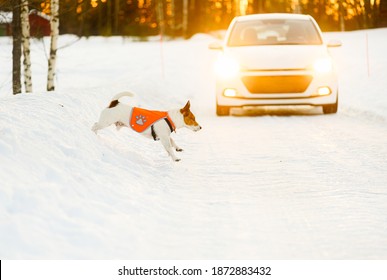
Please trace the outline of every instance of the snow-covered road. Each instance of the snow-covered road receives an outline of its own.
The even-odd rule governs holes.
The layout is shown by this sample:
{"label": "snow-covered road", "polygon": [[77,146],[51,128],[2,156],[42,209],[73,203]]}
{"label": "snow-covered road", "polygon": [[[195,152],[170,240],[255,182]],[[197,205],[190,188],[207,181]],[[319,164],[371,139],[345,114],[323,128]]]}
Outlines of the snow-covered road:
{"label": "snow-covered road", "polygon": [[[212,132],[199,136],[208,144],[202,154],[206,155],[203,166],[195,171],[195,177],[203,177],[203,184],[195,182],[196,190],[201,189],[203,194],[198,197],[206,197],[207,208],[212,221],[219,221],[223,216],[221,235],[217,223],[205,225],[211,230],[210,236],[214,244],[218,240],[224,240],[210,256],[221,257],[225,255],[241,258],[284,258],[288,259],[321,258],[376,258],[386,256],[386,246],[380,246],[387,243],[385,212],[387,212],[386,198],[386,158],[387,152],[385,141],[387,134],[384,123],[376,124],[343,115],[329,116],[276,116],[229,118],[209,122],[205,127]],[[227,127],[227,135],[223,132]],[[208,166],[216,167],[208,170]]]}
{"label": "snow-covered road", "polygon": [[[13,97],[6,93],[7,82],[0,89],[0,258],[113,259],[387,259],[387,98],[380,90],[387,88],[384,76],[387,71],[387,29],[367,31],[370,43],[371,77],[364,68],[364,31],[325,34],[330,37],[339,36],[345,45],[334,53],[340,72],[341,100],[338,115],[322,115],[320,108],[289,108],[239,112],[230,117],[216,118],[214,110],[214,87],[211,65],[215,55],[206,49],[212,39],[204,35],[198,35],[189,41],[165,42],[161,50],[159,43],[131,43],[119,38],[82,40],[71,47],[62,50],[58,66],[58,92],[54,94],[34,94]],[[186,130],[179,131],[173,138],[184,150],[179,163],[171,162],[160,145],[124,129],[119,132],[110,127],[96,136],[89,129],[114,93],[129,89],[137,93],[136,100],[126,100],[149,108],[166,109],[184,104],[188,98],[192,102],[192,109],[203,129],[196,133]],[[43,55],[36,43],[33,57],[37,60]],[[43,64],[35,62],[35,73],[43,72]],[[42,92],[44,78],[34,84]],[[0,47],[9,51],[8,41]],[[9,60],[3,55],[0,62]]]}

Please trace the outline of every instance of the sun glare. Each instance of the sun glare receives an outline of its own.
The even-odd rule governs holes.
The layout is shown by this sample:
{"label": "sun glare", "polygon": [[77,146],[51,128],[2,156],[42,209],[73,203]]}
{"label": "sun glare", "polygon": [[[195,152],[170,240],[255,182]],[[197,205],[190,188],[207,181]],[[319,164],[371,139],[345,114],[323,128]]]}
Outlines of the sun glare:
{"label": "sun glare", "polygon": [[223,54],[220,54],[215,64],[214,68],[215,72],[219,77],[224,78],[229,78],[234,77],[239,73],[240,67],[238,62],[234,59]]}
{"label": "sun glare", "polygon": [[91,2],[90,3],[93,8],[96,8],[98,5],[98,0],[91,0]]}

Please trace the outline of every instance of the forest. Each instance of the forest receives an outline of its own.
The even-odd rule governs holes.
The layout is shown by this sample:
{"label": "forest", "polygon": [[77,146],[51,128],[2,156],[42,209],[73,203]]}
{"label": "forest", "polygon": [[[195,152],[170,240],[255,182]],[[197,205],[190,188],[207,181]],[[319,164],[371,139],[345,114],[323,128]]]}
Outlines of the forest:
{"label": "forest", "polygon": [[[173,38],[178,36],[188,38],[197,32],[210,32],[214,30],[226,29],[233,17],[247,14],[280,12],[310,14],[316,19],[323,31],[337,31],[352,30],[387,26],[387,0],[59,0],[59,6],[60,34],[74,34],[81,36],[101,35],[106,36],[116,35],[127,36],[146,36],[160,34],[164,34]],[[52,0],[28,0],[29,11],[35,10],[51,15]],[[24,0],[0,0],[0,11],[11,11],[14,5]]]}
{"label": "forest", "polygon": [[[12,82],[14,94],[19,94],[23,90],[21,78],[23,77],[25,92],[33,92],[30,50],[30,36],[38,37],[35,30],[37,24],[46,25],[48,32],[40,36],[50,36],[50,48],[48,58],[47,91],[55,91],[57,41],[60,34],[74,34],[80,37],[97,36],[136,36],[146,41],[147,36],[158,35],[162,38],[188,38],[197,33],[207,33],[218,30],[224,30],[235,16],[251,14],[280,12],[309,14],[313,16],[324,31],[342,31],[387,26],[387,0],[277,0],[273,1],[263,0],[0,0],[0,25],[13,40],[12,61],[13,65]],[[39,21],[31,22],[32,15],[39,17]]]}

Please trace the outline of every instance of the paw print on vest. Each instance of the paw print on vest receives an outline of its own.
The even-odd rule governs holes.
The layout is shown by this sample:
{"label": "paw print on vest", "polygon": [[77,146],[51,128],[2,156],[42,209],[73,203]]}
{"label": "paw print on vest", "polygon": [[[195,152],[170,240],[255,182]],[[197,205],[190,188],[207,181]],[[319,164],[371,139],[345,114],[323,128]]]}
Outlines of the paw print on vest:
{"label": "paw print on vest", "polygon": [[141,126],[144,125],[147,120],[145,116],[141,115],[137,115],[139,116],[136,116],[136,124]]}

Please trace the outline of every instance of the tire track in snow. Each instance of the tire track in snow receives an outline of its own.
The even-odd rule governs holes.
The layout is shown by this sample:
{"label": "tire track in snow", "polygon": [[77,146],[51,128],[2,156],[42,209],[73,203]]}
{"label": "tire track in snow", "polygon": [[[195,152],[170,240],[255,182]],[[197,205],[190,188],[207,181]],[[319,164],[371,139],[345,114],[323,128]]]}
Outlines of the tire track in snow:
{"label": "tire track in snow", "polygon": [[[387,176],[381,171],[387,166],[381,153],[387,152],[382,139],[386,139],[387,134],[382,125],[369,123],[338,114],[330,116],[319,115],[309,116],[272,116],[252,117],[206,118],[206,128],[196,141],[204,144],[200,146],[201,151],[197,155],[190,153],[191,163],[197,162],[191,170],[195,174],[189,177],[191,186],[196,188],[195,192],[207,202],[207,207],[217,209],[210,218],[217,227],[207,227],[213,238],[202,236],[219,244],[218,248],[225,254],[233,252],[233,256],[273,258],[283,257],[290,258],[349,258],[354,256],[371,257],[376,255],[368,248],[374,248],[379,244],[387,244],[382,230],[380,212],[387,210],[385,191],[381,187]],[[375,176],[370,179],[357,172],[373,172]],[[367,201],[373,199],[376,204],[370,207]],[[368,191],[369,187],[376,188],[374,195]],[[365,236],[374,235],[375,240],[368,240]],[[294,245],[298,250],[291,250]]]}

